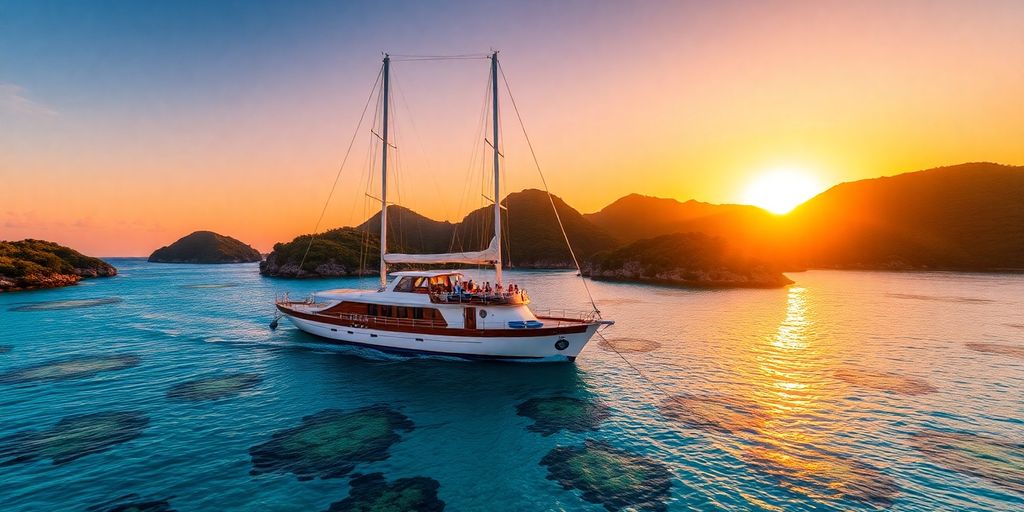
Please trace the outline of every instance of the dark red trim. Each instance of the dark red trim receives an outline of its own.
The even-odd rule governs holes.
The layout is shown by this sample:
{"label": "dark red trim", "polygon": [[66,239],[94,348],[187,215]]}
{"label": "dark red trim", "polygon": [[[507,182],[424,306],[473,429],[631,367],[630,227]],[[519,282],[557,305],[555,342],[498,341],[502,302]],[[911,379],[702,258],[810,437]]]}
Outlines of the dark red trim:
{"label": "dark red trim", "polygon": [[480,337],[502,337],[521,338],[552,335],[574,334],[586,332],[587,324],[582,324],[565,327],[559,327],[524,329],[466,329],[462,328],[383,325],[373,321],[363,323],[330,316],[305,313],[288,308],[283,304],[277,304],[277,308],[283,313],[298,318],[327,324],[351,327],[373,329],[383,331],[402,332],[418,334],[429,334],[451,336]]}

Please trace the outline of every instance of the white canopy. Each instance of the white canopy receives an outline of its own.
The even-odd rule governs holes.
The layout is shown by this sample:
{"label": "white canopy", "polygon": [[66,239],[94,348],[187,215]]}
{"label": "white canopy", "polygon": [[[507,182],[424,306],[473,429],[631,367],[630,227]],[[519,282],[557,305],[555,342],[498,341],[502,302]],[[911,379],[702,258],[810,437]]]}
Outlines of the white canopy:
{"label": "white canopy", "polygon": [[414,254],[388,253],[383,255],[384,261],[389,264],[403,263],[424,264],[437,264],[450,263],[473,264],[494,264],[498,261],[499,257],[496,237],[492,237],[491,241],[487,248],[481,251],[435,254]]}

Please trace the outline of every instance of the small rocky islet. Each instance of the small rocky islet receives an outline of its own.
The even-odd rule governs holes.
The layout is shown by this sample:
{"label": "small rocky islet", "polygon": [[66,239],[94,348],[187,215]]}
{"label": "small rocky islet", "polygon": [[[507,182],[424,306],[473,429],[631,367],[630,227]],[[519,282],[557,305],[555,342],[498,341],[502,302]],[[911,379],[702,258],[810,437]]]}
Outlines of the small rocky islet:
{"label": "small rocky islet", "polygon": [[109,277],[117,275],[117,271],[115,267],[97,258],[86,256],[70,248],[49,241],[27,239],[19,241],[0,241],[0,292],[64,287],[74,285],[84,278]]}
{"label": "small rocky islet", "polygon": [[158,263],[222,264],[260,262],[263,256],[254,248],[234,238],[209,231],[196,231],[181,238],[170,245],[156,250],[149,256],[148,261]]}
{"label": "small rocky islet", "polygon": [[583,274],[601,280],[639,282],[697,288],[780,288],[794,283],[777,266],[744,254],[721,237],[713,236],[702,233],[676,233],[640,240],[614,250],[596,254],[584,265]]}

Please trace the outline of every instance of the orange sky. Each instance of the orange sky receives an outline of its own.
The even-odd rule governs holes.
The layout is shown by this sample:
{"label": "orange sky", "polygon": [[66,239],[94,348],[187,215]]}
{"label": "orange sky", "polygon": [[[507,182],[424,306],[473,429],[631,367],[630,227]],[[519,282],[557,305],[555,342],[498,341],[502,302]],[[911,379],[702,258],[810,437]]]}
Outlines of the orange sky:
{"label": "orange sky", "polygon": [[[196,229],[207,229],[233,236],[263,250],[313,228],[379,66],[380,51],[451,54],[498,49],[552,191],[583,212],[594,211],[628,192],[713,202],[739,202],[747,184],[769,169],[794,168],[814,175],[823,185],[974,160],[1024,164],[1024,2],[910,2],[891,4],[887,2],[645,3],[638,8],[612,3],[527,4],[519,7],[458,5],[336,13],[324,5],[279,13],[183,11],[149,13],[144,3],[84,18],[77,14],[12,12],[13,29],[0,35],[0,118],[0,239],[42,238],[57,241],[93,255],[144,255]],[[434,63],[399,62],[394,65],[401,203],[434,218],[455,220],[482,203],[478,172],[469,172],[489,64],[484,60]],[[324,227],[358,223],[371,208],[364,196],[370,133],[360,132]],[[508,191],[540,186],[507,99],[503,102]],[[499,22],[486,29],[491,11]]]}

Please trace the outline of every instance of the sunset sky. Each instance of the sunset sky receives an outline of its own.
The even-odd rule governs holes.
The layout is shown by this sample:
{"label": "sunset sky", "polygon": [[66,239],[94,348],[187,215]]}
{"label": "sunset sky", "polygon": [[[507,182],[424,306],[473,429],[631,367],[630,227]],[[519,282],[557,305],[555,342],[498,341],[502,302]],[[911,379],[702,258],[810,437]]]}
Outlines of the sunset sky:
{"label": "sunset sky", "polygon": [[[824,189],[836,183],[970,161],[1024,164],[1024,1],[500,2],[67,2],[0,0],[0,239],[40,238],[61,242],[93,256],[144,255],[192,231],[204,228],[239,238],[261,250],[313,229],[386,51],[397,54],[467,54],[497,50],[553,193],[584,212],[594,211],[630,192],[719,203],[745,201],[751,184],[771,172],[804,173]],[[485,201],[466,179],[481,174],[469,170],[488,72],[487,60],[394,63],[401,203],[434,218],[456,220]],[[323,228],[360,222],[370,206],[364,196],[371,133],[361,129]],[[508,101],[503,99],[508,191],[541,186]]]}

